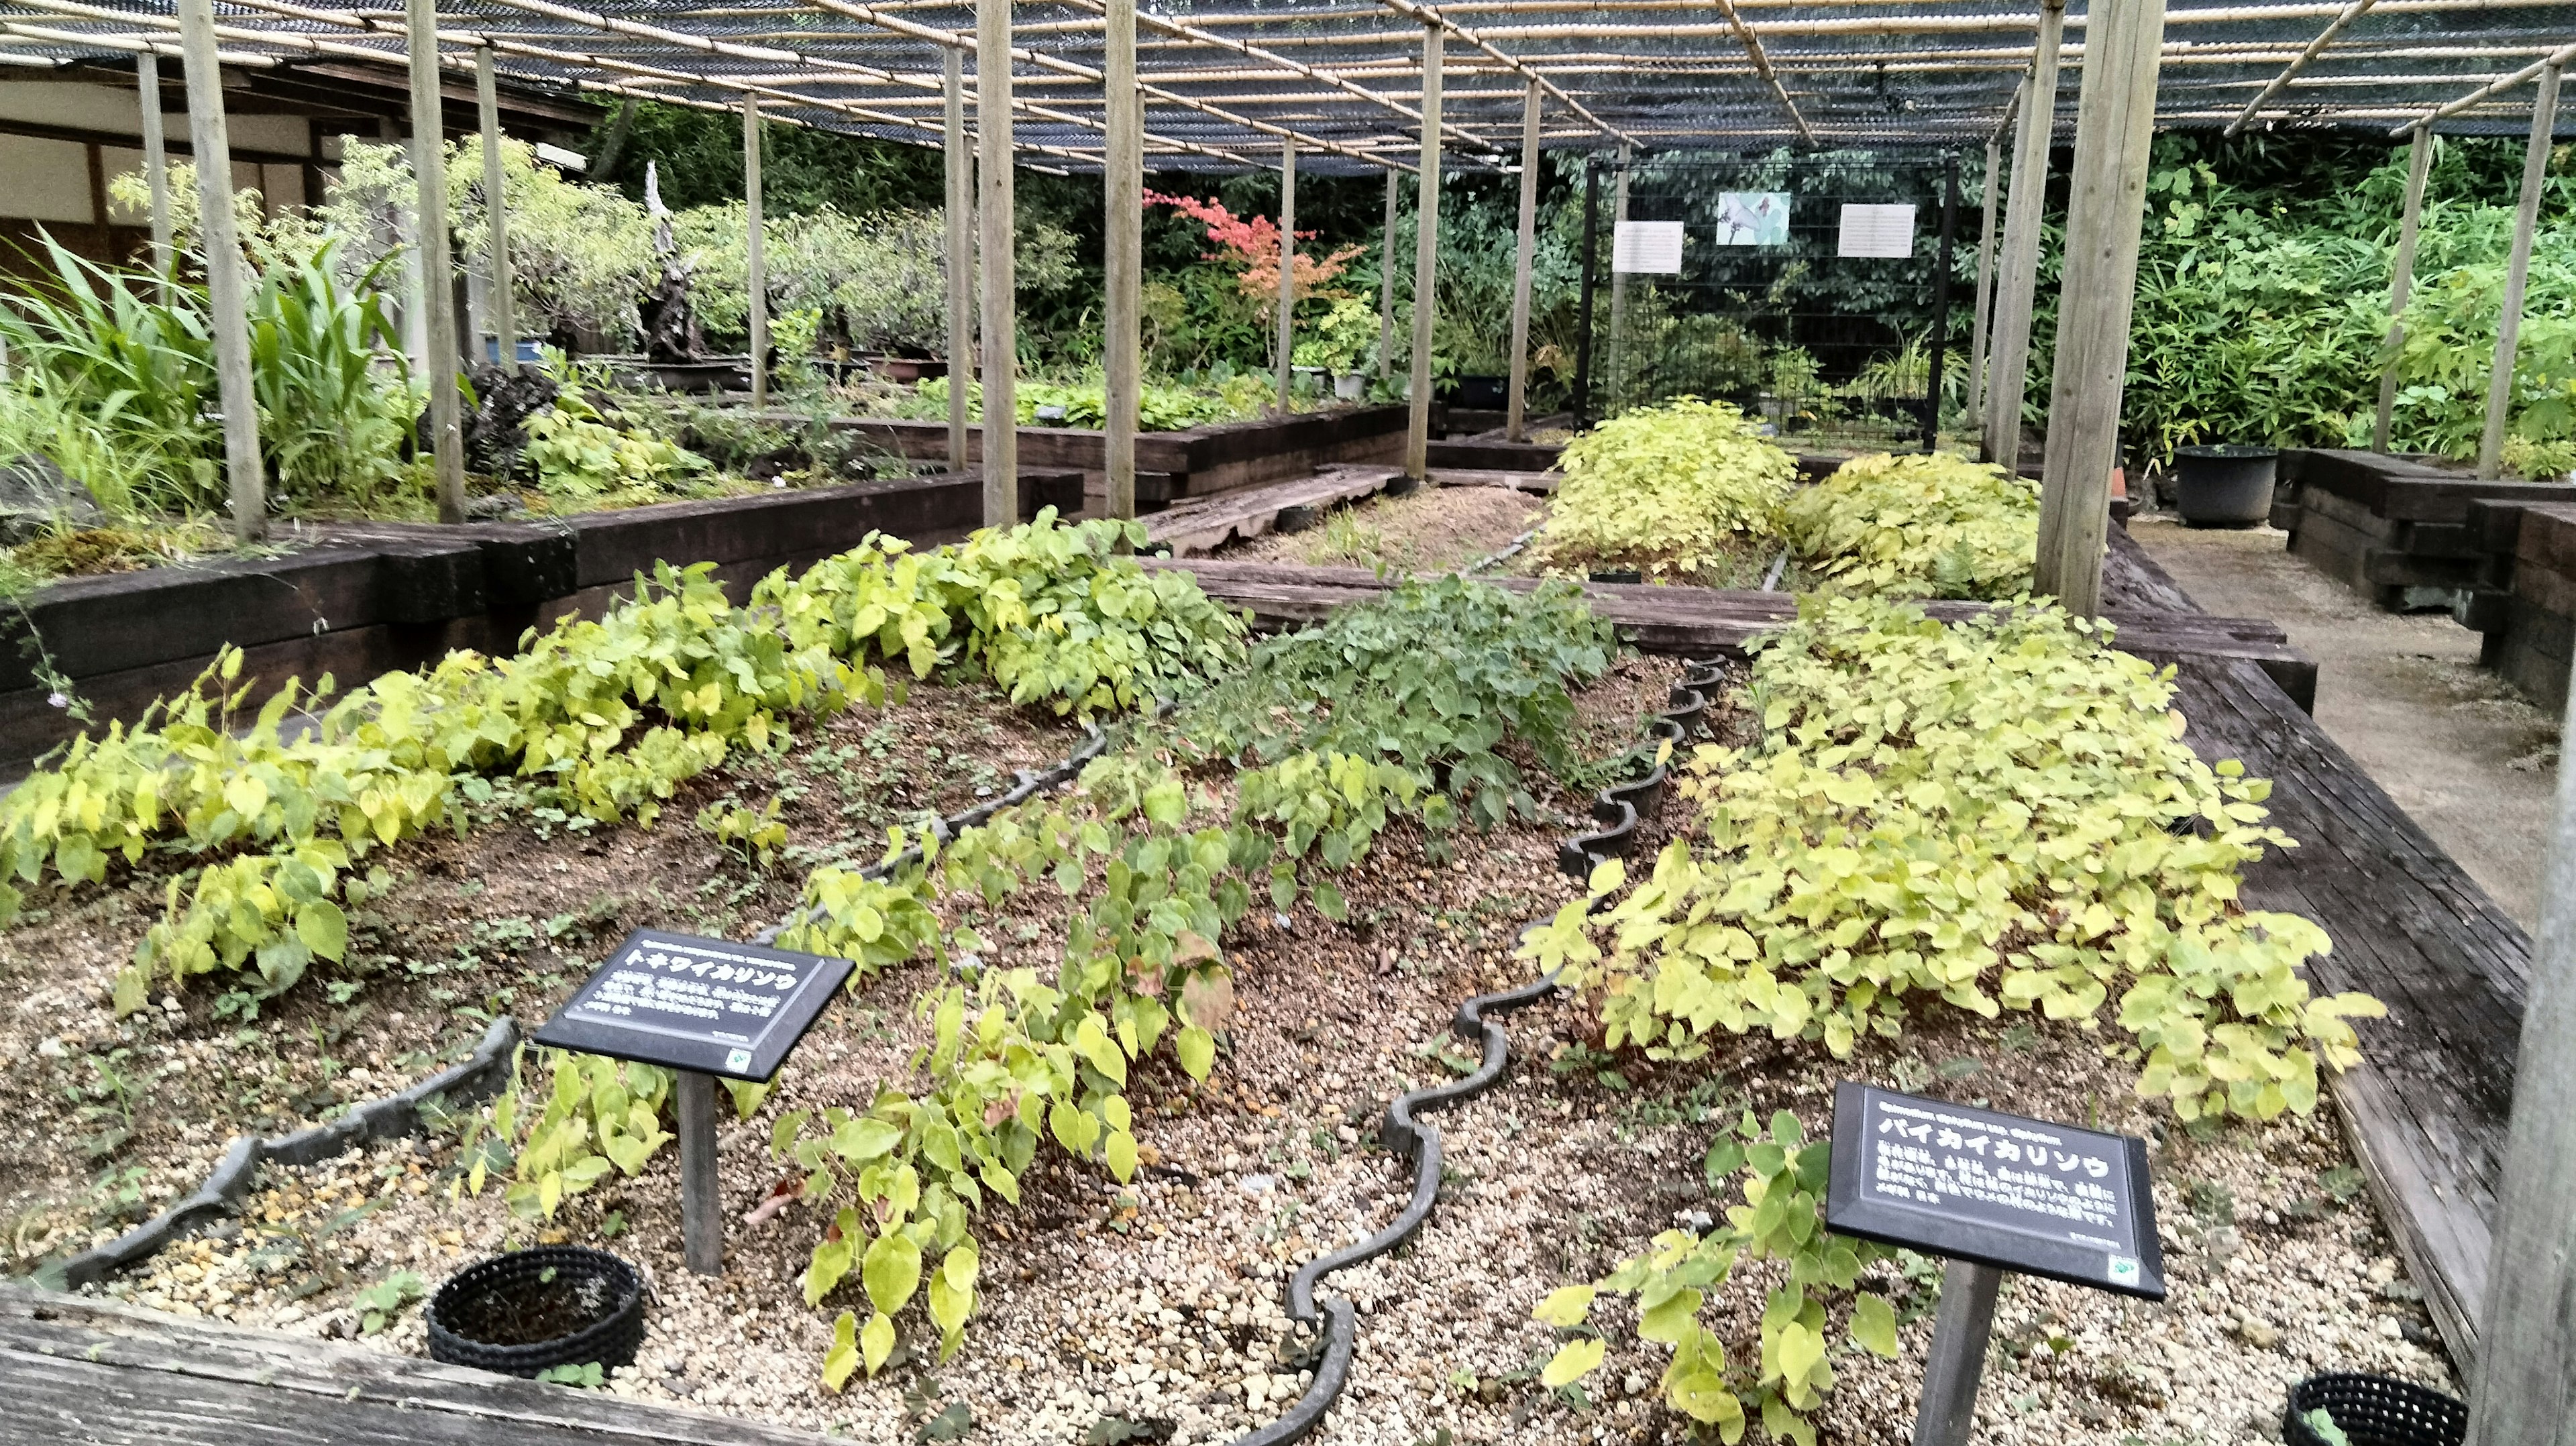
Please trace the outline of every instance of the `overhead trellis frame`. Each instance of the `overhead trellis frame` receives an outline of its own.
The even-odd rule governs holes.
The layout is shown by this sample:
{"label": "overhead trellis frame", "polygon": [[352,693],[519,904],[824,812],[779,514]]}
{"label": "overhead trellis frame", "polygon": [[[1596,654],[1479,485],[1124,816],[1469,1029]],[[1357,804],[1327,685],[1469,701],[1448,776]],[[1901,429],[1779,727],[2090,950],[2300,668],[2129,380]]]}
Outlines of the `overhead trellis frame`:
{"label": "overhead trellis frame", "polygon": [[[2100,0],[2073,7],[1966,0],[1871,4],[1858,0],[1456,0],[1285,0],[1233,9],[1096,0],[877,2],[873,0],[592,0],[409,0],[400,14],[275,0],[0,0],[0,64],[65,67],[184,53],[197,36],[192,77],[221,65],[279,67],[321,57],[499,72],[511,84],[578,88],[946,148],[952,170],[966,165],[958,127],[974,111],[982,150],[985,270],[1007,302],[1009,164],[1115,171],[1112,195],[1133,195],[1131,170],[1304,167],[1317,172],[1386,171],[1530,167],[1543,151],[1987,144],[2022,87],[2035,93],[2009,148],[2035,199],[2050,148],[2081,127],[2100,51],[2134,97],[2105,109],[2129,135],[2139,126],[2362,125],[2403,134],[2528,130],[2526,90],[2576,57],[2576,5],[2563,0],[2303,0],[2186,4]],[[2037,248],[2012,242],[2028,203],[2013,205],[1995,270],[1989,445],[2010,451]],[[987,295],[982,323],[987,389],[1007,408],[1011,309]],[[987,421],[994,520],[1007,520],[1015,499],[1007,418]],[[1428,387],[1417,361],[1409,467],[1421,472]],[[1419,226],[1418,285],[1436,266],[1433,226]],[[1420,213],[1436,214],[1437,179],[1419,178]],[[1113,322],[1132,323],[1134,297],[1110,296]],[[2082,92],[2046,83],[2062,65],[2085,82]],[[2103,236],[2134,232],[2135,217],[2110,216]],[[976,341],[959,322],[950,349],[966,356]],[[1133,479],[1112,477],[1110,494],[1124,502]],[[2136,199],[2108,193],[2097,204],[2133,208]],[[2098,397],[2085,441],[2098,450]]]}

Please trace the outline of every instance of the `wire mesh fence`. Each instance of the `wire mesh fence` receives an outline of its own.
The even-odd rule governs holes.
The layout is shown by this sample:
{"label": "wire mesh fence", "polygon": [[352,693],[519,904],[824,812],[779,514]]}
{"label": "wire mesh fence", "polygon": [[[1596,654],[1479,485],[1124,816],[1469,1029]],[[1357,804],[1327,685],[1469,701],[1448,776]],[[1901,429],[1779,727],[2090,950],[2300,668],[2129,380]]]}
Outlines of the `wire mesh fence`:
{"label": "wire mesh fence", "polygon": [[1664,156],[1597,163],[1586,172],[1584,300],[1576,384],[1576,407],[1585,422],[1683,396],[1733,402],[1783,435],[1830,447],[1931,445],[1943,383],[1955,391],[1962,368],[1946,346],[1958,196],[1958,157],[1950,151],[1779,153],[1739,156]]}

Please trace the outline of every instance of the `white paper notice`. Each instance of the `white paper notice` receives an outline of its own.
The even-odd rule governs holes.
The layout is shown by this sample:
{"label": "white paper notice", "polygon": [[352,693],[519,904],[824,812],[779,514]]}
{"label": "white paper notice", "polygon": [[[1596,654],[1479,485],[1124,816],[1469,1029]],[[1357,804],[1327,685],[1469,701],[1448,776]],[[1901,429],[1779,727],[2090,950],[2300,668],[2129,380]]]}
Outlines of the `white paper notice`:
{"label": "white paper notice", "polygon": [[1837,256],[1844,257],[1907,258],[1913,256],[1916,207],[1912,204],[1846,204],[1841,208]]}
{"label": "white paper notice", "polygon": [[1682,268],[1684,227],[1682,222],[1621,220],[1615,223],[1612,270],[1617,273],[1646,274],[1678,274]]}

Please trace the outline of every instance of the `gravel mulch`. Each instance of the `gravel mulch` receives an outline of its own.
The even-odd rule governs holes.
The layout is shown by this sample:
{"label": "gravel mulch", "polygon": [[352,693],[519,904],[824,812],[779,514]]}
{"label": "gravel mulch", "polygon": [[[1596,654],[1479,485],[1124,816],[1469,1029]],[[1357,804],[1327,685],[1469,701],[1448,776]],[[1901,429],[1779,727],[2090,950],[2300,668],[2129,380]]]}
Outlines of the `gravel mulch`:
{"label": "gravel mulch", "polygon": [[[797,1280],[824,1221],[801,1204],[746,1221],[787,1170],[768,1159],[769,1124],[781,1110],[856,1099],[903,1074],[927,1027],[906,1005],[931,978],[926,964],[888,970],[825,1016],[760,1112],[721,1131],[728,1273],[701,1279],[680,1265],[675,1151],[567,1203],[552,1222],[513,1219],[495,1189],[451,1201],[453,1138],[398,1142],[304,1170],[269,1169],[243,1222],[128,1271],[108,1292],[151,1306],[320,1335],[359,1334],[362,1290],[409,1270],[427,1287],[489,1251],[559,1239],[606,1246],[645,1266],[656,1288],[642,1355],[607,1388],[871,1440],[909,1442],[942,1413],[972,1443],[1121,1440],[1112,1419],[1172,1442],[1222,1441],[1275,1416],[1309,1379],[1281,1295],[1297,1264],[1383,1226],[1404,1203],[1411,1176],[1374,1138],[1379,1113],[1392,1095],[1473,1067],[1445,1029],[1459,1000],[1526,977],[1510,953],[1518,928],[1570,896],[1552,855],[1583,799],[1551,788],[1541,817],[1470,837],[1443,863],[1400,828],[1345,880],[1349,920],[1254,917],[1230,948],[1240,1010],[1213,1078],[1194,1086],[1164,1059],[1139,1069],[1131,1086],[1144,1169],[1128,1188],[1044,1150],[1018,1205],[982,1219],[982,1302],[959,1355],[943,1364],[909,1318],[895,1364],[835,1396],[815,1380],[835,1312],[859,1299],[855,1283],[808,1310]],[[1839,1064],[1793,1043],[1719,1037],[1708,1059],[1660,1068],[1598,1054],[1599,1023],[1583,1000],[1560,1000],[1508,1017],[1517,1067],[1504,1088],[1435,1117],[1450,1151],[1441,1207],[1411,1245],[1326,1282],[1362,1308],[1355,1384],[1316,1439],[1350,1446],[1684,1440],[1688,1427],[1655,1398],[1662,1349],[1637,1341],[1628,1307],[1598,1308],[1612,1351],[1580,1392],[1545,1392],[1534,1378],[1558,1342],[1529,1312],[1555,1286],[1599,1277],[1675,1224],[1703,1225],[1741,1197],[1710,1194],[1700,1164],[1714,1130],[1743,1110],[1793,1109],[1819,1132],[1837,1079],[1856,1078],[2149,1137],[2173,1300],[2157,1307],[2033,1280],[2006,1287],[1981,1406],[1980,1441],[2242,1442],[2274,1434],[2285,1384],[2320,1367],[2386,1370],[2455,1391],[2456,1382],[2329,1117],[2195,1133],[2134,1099],[2127,1071],[2075,1027],[1926,1014]],[[1873,1268],[1905,1319],[1899,1360],[1837,1356],[1841,1383],[1816,1420],[1828,1443],[1905,1440],[1938,1276],[1920,1262]],[[1581,699],[1589,754],[1612,751],[1676,676],[1670,661],[1631,658]],[[1769,1267],[1746,1266],[1710,1313],[1738,1363],[1750,1360]],[[1043,961],[1055,918],[1038,909],[978,923],[999,963]],[[366,1339],[422,1351],[416,1307]],[[549,986],[514,1005],[535,1018],[560,994]],[[738,924],[772,895],[727,906]]]}

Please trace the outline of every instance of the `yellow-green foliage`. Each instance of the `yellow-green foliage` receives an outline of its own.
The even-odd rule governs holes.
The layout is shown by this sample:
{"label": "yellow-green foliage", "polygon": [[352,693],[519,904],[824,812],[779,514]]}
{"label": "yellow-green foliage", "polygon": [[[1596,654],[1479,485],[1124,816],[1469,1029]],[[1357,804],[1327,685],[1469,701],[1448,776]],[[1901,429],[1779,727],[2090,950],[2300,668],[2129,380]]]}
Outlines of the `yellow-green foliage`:
{"label": "yellow-green foliage", "polygon": [[1047,701],[1058,714],[1130,709],[1231,667],[1243,658],[1244,616],[1213,604],[1182,571],[1148,571],[1118,548],[1144,545],[1142,525],[1099,521],[1058,528],[1051,507],[1028,527],[977,533],[966,542],[925,555],[909,554],[902,540],[871,536],[861,547],[818,565],[791,585],[776,577],[754,593],[754,606],[777,605],[796,640],[818,642],[840,655],[905,661],[917,677],[960,657],[978,662],[1017,704]]}
{"label": "yellow-green foliage", "polygon": [[[1814,1445],[1814,1430],[1803,1418],[1836,1383],[1827,1302],[1809,1293],[1850,1296],[1843,1332],[1854,1346],[1891,1359],[1898,1353],[1896,1312],[1884,1295],[1855,1289],[1864,1268],[1897,1253],[1888,1247],[1831,1234],[1821,1227],[1820,1206],[1826,1192],[1831,1143],[1806,1140],[1802,1123],[1787,1110],[1776,1112],[1766,1131],[1748,1109],[1731,1131],[1722,1130],[1705,1163],[1710,1189],[1718,1193],[1740,1172],[1745,1203],[1726,1208],[1727,1225],[1705,1233],[1671,1230],[1655,1237],[1653,1248],[1592,1285],[1569,1286],[1549,1294],[1534,1315],[1561,1330],[1581,1327],[1600,1293],[1636,1296],[1639,1336],[1674,1350],[1659,1387],[1670,1408],[1715,1428],[1722,1442],[1739,1441],[1752,1405],[1772,1440]],[[1788,1279],[1770,1295],[1760,1319],[1759,1360],[1752,1372],[1730,1372],[1723,1340],[1698,1319],[1709,1288],[1726,1284],[1739,1261],[1786,1261]],[[1566,1386],[1596,1368],[1607,1353],[1604,1339],[1588,1334],[1563,1345],[1541,1375],[1548,1387]]]}
{"label": "yellow-green foliage", "polygon": [[2320,1065],[2346,1068],[2358,1058],[2349,1017],[2383,1012],[2365,995],[2314,997],[2295,969],[2331,943],[2311,920],[2238,905],[2239,866],[2292,840],[2263,824],[2268,786],[2231,761],[2210,768],[2183,743],[2168,673],[2112,649],[2054,607],[2023,608],[1945,629],[1910,606],[1867,599],[1807,599],[1796,624],[1761,644],[1750,691],[1764,734],[1751,748],[1700,747],[1681,784],[1699,810],[1699,836],[1669,845],[1648,880],[1592,925],[1573,904],[1525,950],[1603,986],[1609,1042],[1641,1044],[1655,1057],[1696,1057],[1710,1029],[1818,1039],[1840,1057],[1865,1033],[1896,1035],[1909,996],[1930,996],[1990,1018],[2008,1006],[2095,1028],[2107,1006],[2132,1041],[2116,1051],[2139,1066],[2138,1092],[2169,1101],[2180,1117],[2308,1112],[2317,1101]]}
{"label": "yellow-green foliage", "polygon": [[1997,467],[1944,456],[1881,454],[1847,461],[1823,482],[1798,492],[1781,509],[1781,529],[1809,573],[1827,590],[1910,598],[2003,600],[2028,591],[2034,565],[2040,486]]}
{"label": "yellow-green foliage", "polygon": [[134,864],[152,847],[203,859],[205,867],[170,880],[166,908],[116,986],[119,1009],[139,1007],[151,972],[173,978],[256,966],[268,993],[289,987],[315,957],[337,961],[346,945],[345,872],[372,848],[468,821],[468,803],[495,797],[490,775],[518,775],[534,797],[591,818],[652,824],[679,783],[723,762],[733,749],[783,746],[787,721],[886,696],[870,652],[902,653],[919,674],[942,660],[978,664],[1022,700],[1085,713],[1123,707],[1201,678],[1241,656],[1244,622],[1208,601],[1185,573],[1151,574],[1112,550],[1113,524],[1059,527],[1051,516],[914,559],[876,538],[791,582],[782,571],[758,585],[751,608],[731,605],[705,564],[638,579],[637,597],[595,621],[565,620],[507,659],[457,651],[426,672],[388,674],[329,708],[316,728],[288,740],[280,731],[285,713],[329,694],[288,684],[245,730],[235,726],[242,655],[231,651],[188,693],[101,737],[85,737],[0,800],[0,925],[16,912],[22,882],[100,883],[116,855]]}
{"label": "yellow-green foliage", "polygon": [[1735,406],[1686,398],[1662,406],[1634,409],[1569,442],[1559,465],[1564,475],[1537,543],[1539,556],[1550,565],[1573,567],[1628,567],[1686,579],[1726,560],[1730,546],[1774,536],[1778,509],[1791,490],[1797,469],[1790,455],[1760,437]]}

